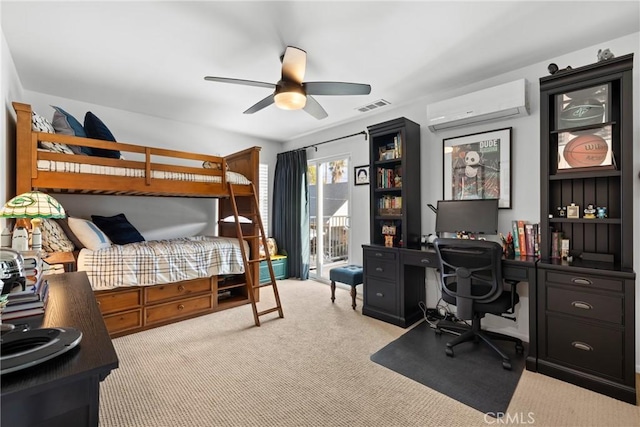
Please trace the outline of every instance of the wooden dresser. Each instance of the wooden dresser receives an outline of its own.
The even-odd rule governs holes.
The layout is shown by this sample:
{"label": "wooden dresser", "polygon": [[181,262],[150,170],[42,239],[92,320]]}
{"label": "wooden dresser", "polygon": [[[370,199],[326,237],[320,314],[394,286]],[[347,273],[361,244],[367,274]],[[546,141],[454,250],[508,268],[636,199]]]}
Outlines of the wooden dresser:
{"label": "wooden dresser", "polygon": [[97,305],[95,297],[85,273],[76,272],[48,276],[50,291],[49,301],[44,316],[21,319],[21,323],[27,323],[31,328],[72,327],[82,332],[82,339],[79,345],[68,352],[35,366],[3,375],[1,381],[1,425],[14,427],[41,426],[53,427],[60,426],[98,426],[99,396],[100,384],[119,363],[117,356]]}

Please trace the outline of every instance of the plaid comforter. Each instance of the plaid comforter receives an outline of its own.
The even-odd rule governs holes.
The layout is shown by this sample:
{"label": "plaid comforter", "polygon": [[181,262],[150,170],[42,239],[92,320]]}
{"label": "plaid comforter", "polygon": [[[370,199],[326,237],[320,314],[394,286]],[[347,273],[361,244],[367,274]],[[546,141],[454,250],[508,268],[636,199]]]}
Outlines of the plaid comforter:
{"label": "plaid comforter", "polygon": [[[113,245],[109,248],[93,251],[82,249],[78,261],[78,271],[85,271],[94,290],[101,290],[124,286],[145,286],[175,282],[218,275],[245,273],[240,247],[237,238],[201,236],[194,237],[140,242],[123,245]],[[245,250],[250,250],[245,241]]]}

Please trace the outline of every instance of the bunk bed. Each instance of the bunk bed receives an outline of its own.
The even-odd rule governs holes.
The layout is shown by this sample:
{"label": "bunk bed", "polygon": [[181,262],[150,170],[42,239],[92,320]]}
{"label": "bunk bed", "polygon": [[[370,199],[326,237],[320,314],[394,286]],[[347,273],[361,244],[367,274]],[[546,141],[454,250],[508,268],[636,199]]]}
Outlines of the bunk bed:
{"label": "bunk bed", "polygon": [[[229,183],[235,183],[234,190],[241,211],[259,215],[249,197],[259,190],[259,159],[260,147],[253,147],[222,157],[145,146],[121,142],[114,142],[32,130],[32,107],[28,104],[13,102],[17,117],[16,126],[16,194],[35,190],[53,194],[105,195],[203,198],[218,199],[219,218],[232,217]],[[93,289],[110,334],[115,337],[209,313],[250,303],[243,274],[226,274],[145,286],[120,286],[109,289]],[[95,149],[120,151],[120,159],[55,152],[43,148],[43,142]],[[218,224],[219,236],[235,238],[237,231],[236,223],[221,220]],[[243,235],[257,235],[257,225],[254,221],[240,224]],[[251,253],[258,253],[258,241],[245,242]],[[255,264],[254,277],[258,277],[259,265]]]}

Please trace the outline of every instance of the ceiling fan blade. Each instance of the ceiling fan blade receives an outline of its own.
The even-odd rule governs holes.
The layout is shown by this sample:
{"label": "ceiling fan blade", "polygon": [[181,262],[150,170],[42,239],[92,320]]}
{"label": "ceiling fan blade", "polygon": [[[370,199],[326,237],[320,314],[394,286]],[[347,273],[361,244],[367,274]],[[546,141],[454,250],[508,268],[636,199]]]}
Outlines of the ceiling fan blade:
{"label": "ceiling fan blade", "polygon": [[367,84],[340,82],[307,82],[303,84],[303,88],[308,95],[366,95],[371,93],[371,86]]}
{"label": "ceiling fan blade", "polygon": [[245,111],[244,110],[244,114],[252,114],[265,108],[270,105],[274,103],[274,96],[275,95],[271,94],[254,105]]}
{"label": "ceiling fan blade", "polygon": [[287,46],[282,59],[282,80],[292,81],[301,84],[304,78],[306,67],[306,52],[298,48],[290,46]]}
{"label": "ceiling fan blade", "polygon": [[251,86],[262,87],[271,89],[275,89],[275,84],[257,81],[230,78],[218,77],[206,76],[204,79],[208,81],[245,85]]}
{"label": "ceiling fan blade", "polygon": [[328,115],[322,106],[312,97],[307,95],[306,100],[306,104],[304,108],[304,112],[305,111],[314,117],[319,120],[326,118]]}

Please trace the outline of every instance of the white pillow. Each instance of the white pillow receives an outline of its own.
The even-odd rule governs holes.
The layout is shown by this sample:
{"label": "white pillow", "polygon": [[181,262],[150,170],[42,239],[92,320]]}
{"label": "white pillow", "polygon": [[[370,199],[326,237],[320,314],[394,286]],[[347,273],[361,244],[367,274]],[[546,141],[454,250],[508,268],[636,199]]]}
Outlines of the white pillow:
{"label": "white pillow", "polygon": [[78,218],[68,217],[68,224],[72,231],[84,246],[89,249],[95,251],[110,247],[112,243],[105,233],[100,230],[92,221]]}
{"label": "white pillow", "polygon": [[[51,123],[45,118],[39,115],[34,111],[32,111],[32,130],[40,132],[50,133],[55,134],[55,129]],[[55,152],[66,154],[75,154],[66,144],[56,142],[44,141],[40,141],[42,148]]]}
{"label": "white pillow", "polygon": [[227,182],[229,182],[235,184],[246,185],[250,185],[251,181],[249,180],[243,175],[242,174],[230,171],[226,171],[226,176]]}
{"label": "white pillow", "polygon": [[55,221],[50,219],[44,218],[40,227],[42,235],[42,249],[48,253],[59,252],[71,252],[75,249],[74,245],[65,233],[61,226]]}

